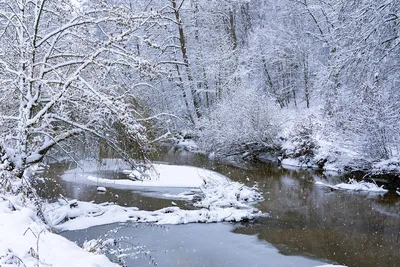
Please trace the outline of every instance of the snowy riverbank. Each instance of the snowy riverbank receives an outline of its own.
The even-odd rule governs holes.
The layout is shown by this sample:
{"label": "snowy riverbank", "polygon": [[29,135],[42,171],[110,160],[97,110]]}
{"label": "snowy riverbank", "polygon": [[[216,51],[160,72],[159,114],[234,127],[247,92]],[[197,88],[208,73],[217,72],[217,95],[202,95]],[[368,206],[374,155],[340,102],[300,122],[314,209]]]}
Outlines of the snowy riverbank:
{"label": "snowy riverbank", "polygon": [[[181,192],[176,194],[160,194],[160,197],[174,200],[176,199],[190,201],[197,210],[184,210],[177,207],[167,207],[153,211],[140,210],[134,207],[123,207],[109,203],[98,204],[74,201],[68,202],[62,199],[55,203],[49,204],[47,208],[50,220],[57,230],[73,230],[86,228],[92,226],[117,222],[123,222],[127,221],[162,224],[182,224],[199,222],[203,223],[220,222],[235,222],[252,220],[266,215],[251,205],[263,201],[263,196],[259,192],[257,187],[248,187],[240,183],[231,181],[228,177],[209,170],[188,166],[182,166],[159,164],[154,164],[151,169],[147,171],[143,179],[138,178],[138,172],[125,169],[129,167],[122,161],[115,159],[105,159],[99,164],[89,160],[80,162],[81,169],[73,169],[64,173],[61,178],[67,181],[73,182],[128,189],[150,187],[154,190],[162,190],[167,187],[181,188]],[[125,173],[132,179],[109,179],[96,176],[94,170],[107,171],[111,168]]]}
{"label": "snowy riverbank", "polygon": [[[249,221],[266,215],[251,205],[264,200],[256,187],[251,188],[236,182],[232,182],[229,178],[212,171],[186,166],[174,166],[157,164],[146,174],[146,179],[133,181],[128,179],[119,181],[90,176],[83,172],[77,176],[77,170],[67,172],[63,179],[71,179],[78,177],[74,182],[93,183],[101,183],[106,186],[141,187],[148,186],[158,188],[171,186],[182,188],[182,192],[176,195],[163,194],[163,198],[180,199],[184,195],[186,200],[192,202],[197,209],[191,210],[185,210],[178,207],[167,207],[154,211],[140,210],[135,207],[124,207],[109,203],[98,204],[73,200],[69,200],[62,198],[56,203],[43,203],[42,210],[49,225],[44,224],[40,219],[34,201],[22,193],[16,194],[21,184],[21,180],[9,177],[1,179],[3,187],[6,182],[13,188],[13,193],[6,192],[5,188],[0,189],[0,265],[11,266],[35,266],[43,264],[57,266],[117,266],[108,260],[105,256],[92,254],[80,248],[73,243],[52,232],[52,228],[57,231],[83,229],[93,226],[128,221],[140,223],[173,224]],[[121,161],[112,159],[102,162],[100,169],[105,171],[118,167],[127,168]],[[90,172],[100,168],[85,162],[83,170]],[[124,170],[130,176],[133,171]]]}
{"label": "snowy riverbank", "polygon": [[[37,215],[37,209],[30,199],[22,194],[13,195],[0,188],[0,266],[22,266],[26,267],[43,266],[53,266],[64,267],[76,266],[95,267],[102,266],[106,267],[119,265],[110,262],[106,256],[102,255],[95,255],[85,251],[74,243],[52,232],[51,229],[40,220]],[[13,184],[14,188],[19,185]]]}
{"label": "snowy riverbank", "polygon": [[[356,173],[369,178],[377,178],[382,179],[398,187],[400,186],[400,156],[393,156],[388,159],[368,159],[353,149],[341,146],[340,142],[333,142],[327,141],[316,133],[311,136],[303,136],[296,135],[296,131],[292,129],[284,134],[284,136],[273,144],[257,141],[239,145],[235,145],[233,151],[225,151],[217,153],[208,147],[203,148],[201,145],[197,144],[197,139],[184,139],[184,142],[173,143],[173,147],[179,150],[184,150],[196,153],[208,155],[210,160],[217,160],[226,164],[230,165],[243,167],[254,162],[274,162],[279,163],[284,169],[295,170],[301,169],[320,170],[328,173],[345,174],[352,174]],[[196,147],[195,151],[191,147]],[[184,145],[189,144],[188,148]]]}

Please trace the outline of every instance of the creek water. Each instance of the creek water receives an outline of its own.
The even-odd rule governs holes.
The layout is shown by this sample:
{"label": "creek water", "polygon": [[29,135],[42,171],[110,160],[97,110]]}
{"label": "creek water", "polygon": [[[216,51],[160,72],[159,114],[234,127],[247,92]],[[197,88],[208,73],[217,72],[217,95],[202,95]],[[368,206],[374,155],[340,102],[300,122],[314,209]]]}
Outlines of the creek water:
{"label": "creek water", "polygon": [[[333,263],[349,266],[400,266],[400,197],[394,192],[379,194],[343,191],[335,191],[315,185],[315,180],[333,184],[344,180],[339,176],[328,176],[311,171],[287,170],[273,164],[259,164],[249,169],[243,169],[212,161],[202,155],[173,151],[157,155],[157,160],[171,164],[188,165],[211,169],[250,186],[257,182],[266,199],[256,207],[271,215],[253,222],[240,223],[193,224],[166,226],[139,225],[130,223],[104,225],[78,231],[71,231],[60,234],[81,245],[84,241],[100,237],[112,229],[120,229],[114,233],[116,238],[129,236],[133,239],[126,245],[140,244],[150,251],[149,255],[140,254],[136,259],[126,259],[128,266],[150,266],[155,262],[160,266],[230,266],[314,266]],[[111,201],[124,206],[133,206],[143,209],[154,210],[172,205],[171,200],[165,199],[157,188],[132,190],[109,188],[105,194],[96,193],[96,185],[86,185],[63,181],[59,176],[70,167],[66,164],[53,164],[42,176],[48,178],[37,184],[38,194],[47,199],[57,198],[61,194],[66,197],[86,201],[104,202]],[[124,174],[111,172],[91,173],[100,177],[118,179]],[[174,201],[180,208],[191,209],[191,205],[184,201]],[[173,194],[176,189],[169,189]]]}

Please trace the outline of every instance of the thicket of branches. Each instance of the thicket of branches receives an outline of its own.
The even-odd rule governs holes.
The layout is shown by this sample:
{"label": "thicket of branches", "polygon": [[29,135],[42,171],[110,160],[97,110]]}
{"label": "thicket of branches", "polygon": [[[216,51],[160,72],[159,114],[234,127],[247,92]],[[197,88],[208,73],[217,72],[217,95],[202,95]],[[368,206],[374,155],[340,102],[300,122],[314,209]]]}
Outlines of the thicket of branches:
{"label": "thicket of branches", "polygon": [[[223,154],[236,146],[253,142],[289,147],[310,142],[311,154],[321,160],[334,161],[347,156],[346,161],[365,160],[369,162],[395,157],[399,155],[400,121],[399,105],[400,65],[399,11],[400,4],[398,0],[373,1],[305,0],[263,1],[256,0],[192,1],[166,1],[153,2],[154,8],[163,6],[169,17],[156,45],[161,51],[157,56],[165,61],[182,60],[186,65],[169,65],[168,78],[157,80],[160,91],[146,100],[153,104],[153,112],[167,111],[185,117],[200,139],[202,149]],[[305,137],[305,142],[298,140],[303,136],[298,125],[308,125],[310,132]],[[172,121],[168,126],[179,130],[184,126]],[[167,127],[163,121],[160,127]],[[293,151],[303,148],[297,146]]]}
{"label": "thicket of branches", "polygon": [[398,156],[400,134],[399,56],[400,52],[399,23],[399,0],[376,1],[372,0],[349,1],[329,0],[224,0],[220,1],[186,0],[139,1],[134,0],[104,1],[0,0],[0,123],[0,155],[14,167],[22,170],[31,164],[41,160],[50,149],[69,151],[62,141],[89,135],[100,139],[126,157],[120,137],[125,136],[144,153],[149,143],[146,132],[144,112],[150,117],[161,134],[186,130],[194,132],[204,150],[224,154],[237,147],[251,143],[281,146],[287,155],[297,155],[300,150],[319,159],[334,161],[345,155],[371,162]]}
{"label": "thicket of branches", "polygon": [[158,12],[138,12],[125,5],[116,5],[107,1],[89,1],[77,6],[77,1],[61,0],[34,0],[1,0],[0,5],[0,148],[1,163],[6,161],[19,177],[27,167],[42,160],[50,150],[55,148],[69,155],[73,153],[68,145],[71,139],[80,140],[88,136],[99,140],[116,151],[121,156],[127,159],[131,159],[120,142],[122,136],[143,155],[149,144],[144,123],[145,119],[141,114],[135,94],[135,88],[142,78],[151,79],[159,74],[155,64],[140,57],[133,43],[140,37],[136,34],[157,23]]}

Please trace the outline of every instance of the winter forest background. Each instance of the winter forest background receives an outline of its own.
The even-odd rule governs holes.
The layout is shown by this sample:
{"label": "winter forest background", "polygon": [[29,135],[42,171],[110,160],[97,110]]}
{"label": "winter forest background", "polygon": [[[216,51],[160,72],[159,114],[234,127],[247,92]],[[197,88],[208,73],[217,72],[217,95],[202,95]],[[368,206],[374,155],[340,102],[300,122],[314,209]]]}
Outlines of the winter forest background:
{"label": "winter forest background", "polygon": [[133,146],[143,157],[152,143],[165,138],[194,138],[200,150],[218,157],[237,155],[249,158],[268,152],[277,153],[285,158],[297,158],[300,163],[328,169],[368,169],[380,162],[395,168],[400,164],[400,21],[400,0],[217,0],[161,0],[153,1],[125,0],[121,1],[37,0],[0,0],[0,154],[2,162],[8,160],[12,167],[23,169],[55,151],[73,156],[74,146],[107,144],[124,156],[127,146]]}

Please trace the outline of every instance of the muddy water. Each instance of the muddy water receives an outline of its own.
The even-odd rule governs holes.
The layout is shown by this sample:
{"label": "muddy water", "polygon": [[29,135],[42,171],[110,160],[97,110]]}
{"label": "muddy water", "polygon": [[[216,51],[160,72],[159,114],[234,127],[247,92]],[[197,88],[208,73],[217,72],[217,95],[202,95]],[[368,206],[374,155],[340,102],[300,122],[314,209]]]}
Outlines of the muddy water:
{"label": "muddy water", "polygon": [[[320,180],[330,183],[340,182],[341,178],[337,176],[327,177],[308,171],[285,170],[274,165],[266,164],[247,170],[228,166],[211,161],[204,157],[187,153],[164,153],[158,156],[158,160],[176,164],[191,165],[215,170],[235,180],[251,185],[257,182],[265,197],[265,201],[258,205],[261,210],[270,213],[270,217],[248,224],[197,224],[174,226],[163,228],[144,225],[140,227],[128,224],[118,233],[122,236],[135,236],[135,241],[148,247],[152,256],[159,266],[314,266],[326,263],[335,263],[351,266],[400,266],[400,197],[393,192],[383,195],[338,191],[332,191],[315,185],[315,181]],[[97,194],[95,185],[84,185],[62,181],[58,177],[68,167],[64,164],[52,166],[43,176],[53,177],[38,185],[39,191],[44,197],[53,198],[61,194],[67,197],[96,202],[113,201],[121,205],[134,206],[151,210],[171,205],[171,200],[160,198],[159,190],[140,191],[109,188],[105,194]],[[118,227],[118,223],[106,226],[93,227],[86,230],[63,233],[66,237],[79,243],[87,239],[97,238],[109,230]],[[128,266],[147,266],[149,262],[148,255],[128,262]],[[189,203],[174,201],[182,208],[191,208]],[[102,177],[109,177],[122,174],[101,173]]]}

